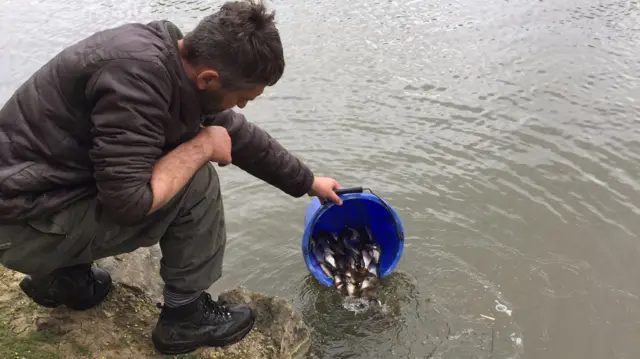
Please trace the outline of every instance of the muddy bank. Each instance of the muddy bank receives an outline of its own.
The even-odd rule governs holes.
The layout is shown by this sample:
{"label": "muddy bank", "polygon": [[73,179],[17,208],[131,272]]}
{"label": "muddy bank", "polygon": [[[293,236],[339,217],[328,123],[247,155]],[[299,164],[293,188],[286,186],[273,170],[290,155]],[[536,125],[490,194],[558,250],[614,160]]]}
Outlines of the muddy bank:
{"label": "muddy bank", "polygon": [[129,283],[116,282],[113,290],[101,305],[85,312],[74,312],[65,308],[49,309],[40,307],[32,302],[19,290],[18,283],[23,278],[21,274],[0,267],[0,359],[23,359],[138,358],[181,358],[185,359],[230,358],[255,358],[259,359],[292,358],[305,352],[310,341],[308,328],[300,316],[286,300],[253,292],[241,287],[221,294],[219,298],[229,303],[246,303],[256,310],[258,318],[255,328],[241,343],[222,349],[215,348],[202,349],[187,355],[173,357],[160,355],[151,345],[150,334],[160,310],[155,305],[156,301],[141,289]]}

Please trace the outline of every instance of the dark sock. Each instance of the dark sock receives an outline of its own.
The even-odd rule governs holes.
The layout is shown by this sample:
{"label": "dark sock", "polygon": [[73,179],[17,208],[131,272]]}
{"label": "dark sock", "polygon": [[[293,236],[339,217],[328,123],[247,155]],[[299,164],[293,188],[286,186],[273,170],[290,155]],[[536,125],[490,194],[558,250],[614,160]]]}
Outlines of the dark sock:
{"label": "dark sock", "polygon": [[191,303],[198,299],[204,291],[190,292],[179,292],[168,289],[165,285],[163,293],[164,295],[165,306],[170,308],[174,308],[186,305]]}

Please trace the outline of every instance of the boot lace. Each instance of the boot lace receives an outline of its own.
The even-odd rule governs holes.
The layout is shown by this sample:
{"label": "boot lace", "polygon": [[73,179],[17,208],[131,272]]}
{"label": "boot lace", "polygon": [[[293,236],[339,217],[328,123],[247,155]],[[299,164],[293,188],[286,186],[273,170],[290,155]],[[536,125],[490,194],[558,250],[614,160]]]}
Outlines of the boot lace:
{"label": "boot lace", "polygon": [[231,314],[226,306],[220,304],[213,300],[210,294],[205,292],[203,300],[203,304],[206,315],[212,316],[218,320],[227,320],[231,318]]}

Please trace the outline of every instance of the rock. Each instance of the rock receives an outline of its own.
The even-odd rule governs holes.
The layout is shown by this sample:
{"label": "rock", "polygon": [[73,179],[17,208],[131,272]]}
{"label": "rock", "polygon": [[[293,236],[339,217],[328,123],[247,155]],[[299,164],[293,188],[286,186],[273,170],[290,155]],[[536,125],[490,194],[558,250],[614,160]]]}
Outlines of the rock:
{"label": "rock", "polygon": [[[50,309],[37,306],[17,287],[22,275],[0,266],[0,341],[0,358],[26,357],[57,357],[73,359],[88,358],[167,358],[156,351],[150,340],[150,334],[156,322],[159,311],[154,304],[161,295],[162,283],[157,269],[159,259],[152,248],[142,248],[132,253],[100,261],[99,265],[111,272],[115,282],[113,289],[104,302],[95,308],[80,312],[75,312],[65,308]],[[229,303],[246,303],[257,312],[257,322],[252,332],[239,343],[225,348],[203,348],[184,357],[206,359],[217,358],[290,359],[307,352],[310,342],[310,331],[303,319],[286,299],[250,291],[242,286],[220,294],[219,300]]]}
{"label": "rock", "polygon": [[224,349],[216,348],[205,349],[201,354],[201,358],[245,358],[264,359],[275,358],[290,359],[304,353],[308,350],[310,342],[310,331],[300,314],[296,312],[289,302],[281,298],[250,291],[243,287],[239,287],[225,292],[219,296],[220,303],[237,304],[247,304],[256,312],[257,316],[256,324],[253,330],[244,341]]}
{"label": "rock", "polygon": [[132,252],[102,259],[97,261],[96,264],[110,273],[114,281],[126,286],[142,291],[155,302],[162,302],[162,297],[163,283],[159,275],[160,261],[162,255],[159,247],[157,244],[151,247],[142,247]]}

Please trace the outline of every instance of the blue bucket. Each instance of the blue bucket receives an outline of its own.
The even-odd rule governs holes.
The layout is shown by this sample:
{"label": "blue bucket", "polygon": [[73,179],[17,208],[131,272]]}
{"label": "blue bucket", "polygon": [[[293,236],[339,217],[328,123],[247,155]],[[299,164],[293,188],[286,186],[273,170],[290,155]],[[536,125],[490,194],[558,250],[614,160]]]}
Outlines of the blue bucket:
{"label": "blue bucket", "polygon": [[343,201],[341,207],[330,202],[322,205],[317,197],[313,198],[307,208],[304,219],[305,228],[302,240],[302,250],[306,265],[311,274],[322,284],[326,286],[333,286],[333,280],[324,273],[312,252],[310,246],[312,237],[317,231],[326,230],[333,232],[339,232],[346,226],[354,227],[368,225],[372,234],[372,239],[380,245],[381,255],[379,262],[380,277],[385,277],[393,271],[399,262],[404,248],[404,229],[401,221],[396,211],[386,202],[369,190],[370,193],[364,193],[362,187],[340,189],[336,191]]}

